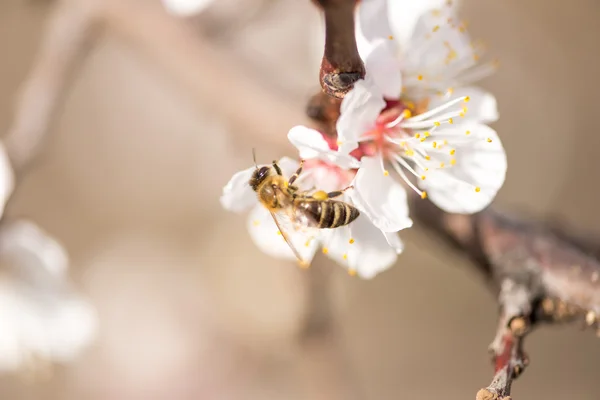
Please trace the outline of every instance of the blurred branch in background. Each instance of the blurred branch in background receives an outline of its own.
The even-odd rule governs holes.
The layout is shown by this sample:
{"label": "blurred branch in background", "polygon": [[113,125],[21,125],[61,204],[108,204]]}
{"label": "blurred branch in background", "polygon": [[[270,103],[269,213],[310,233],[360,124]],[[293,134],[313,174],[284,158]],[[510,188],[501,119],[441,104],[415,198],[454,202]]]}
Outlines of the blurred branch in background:
{"label": "blurred branch in background", "polygon": [[38,152],[62,102],[69,80],[73,78],[73,70],[77,62],[83,55],[91,33],[96,11],[92,2],[76,4],[59,0],[55,6],[42,37],[42,42],[31,72],[21,87],[19,100],[16,105],[13,123],[6,137],[5,142],[10,159],[17,174],[31,162]]}
{"label": "blurred branch in background", "polygon": [[[139,50],[154,62],[160,65],[204,107],[208,106],[226,120],[232,131],[281,146],[288,145],[285,134],[291,126],[305,122],[301,104],[295,104],[265,89],[250,77],[244,67],[233,62],[227,55],[187,27],[183,21],[168,15],[159,3],[115,0],[61,0],[56,2],[35,63],[21,90],[21,98],[17,105],[14,122],[7,139],[11,159],[18,171],[28,166],[39,152],[68,88],[74,65],[84,56],[93,26],[99,25],[126,40],[135,50]],[[302,364],[311,392],[309,397],[315,399],[350,399],[358,393],[352,389],[333,320],[326,278],[321,271],[312,270],[306,274],[306,289],[310,294],[305,325],[300,331],[297,339],[302,353]]]}

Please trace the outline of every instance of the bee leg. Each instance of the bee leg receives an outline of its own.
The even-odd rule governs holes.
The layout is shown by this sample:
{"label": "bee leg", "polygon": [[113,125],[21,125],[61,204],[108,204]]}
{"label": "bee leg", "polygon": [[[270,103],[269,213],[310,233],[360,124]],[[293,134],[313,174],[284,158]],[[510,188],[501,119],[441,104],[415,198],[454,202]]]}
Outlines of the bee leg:
{"label": "bee leg", "polygon": [[276,160],[274,160],[272,164],[273,166],[273,167],[278,175],[281,176],[283,175],[281,169],[278,165]]}
{"label": "bee leg", "polygon": [[327,193],[327,197],[330,199],[338,197],[342,195],[345,191],[349,189],[353,189],[354,187],[351,185],[339,191],[335,191]]}
{"label": "bee leg", "polygon": [[288,184],[291,185],[293,184],[302,172],[304,161],[305,160],[301,160],[300,162],[300,166],[299,167],[291,178],[289,179]]}

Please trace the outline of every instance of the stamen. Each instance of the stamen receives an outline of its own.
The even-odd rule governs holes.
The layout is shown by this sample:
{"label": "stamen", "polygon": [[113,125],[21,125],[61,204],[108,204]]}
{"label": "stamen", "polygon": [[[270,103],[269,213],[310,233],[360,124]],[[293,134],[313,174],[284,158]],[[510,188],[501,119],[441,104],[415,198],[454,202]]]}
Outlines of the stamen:
{"label": "stamen", "polygon": [[379,154],[379,159],[381,168],[384,176],[388,176],[389,174],[389,173],[385,168],[383,154],[381,151]]}
{"label": "stamen", "polygon": [[449,101],[435,108],[424,113],[418,115],[410,119],[411,122],[422,121],[441,112],[442,111],[447,109],[450,107],[463,101],[465,101],[466,97],[461,97],[456,99]]}
{"label": "stamen", "polygon": [[426,193],[418,189],[408,178],[399,164],[393,163],[392,164],[392,165],[396,171],[401,177],[407,185],[423,198],[423,193]]}
{"label": "stamen", "polygon": [[356,270],[352,269],[348,269],[348,274],[351,276],[356,276],[357,272]]}
{"label": "stamen", "polygon": [[475,192],[478,192],[478,194],[481,190],[481,188],[479,187],[475,187]]}
{"label": "stamen", "polygon": [[260,221],[258,220],[254,220],[253,223],[254,226],[258,226],[260,225]]}
{"label": "stamen", "polygon": [[352,238],[350,238],[349,243],[350,244],[354,244],[355,242],[356,241]]}
{"label": "stamen", "polygon": [[329,251],[327,247],[323,247],[322,249],[322,253],[324,254],[328,254]]}

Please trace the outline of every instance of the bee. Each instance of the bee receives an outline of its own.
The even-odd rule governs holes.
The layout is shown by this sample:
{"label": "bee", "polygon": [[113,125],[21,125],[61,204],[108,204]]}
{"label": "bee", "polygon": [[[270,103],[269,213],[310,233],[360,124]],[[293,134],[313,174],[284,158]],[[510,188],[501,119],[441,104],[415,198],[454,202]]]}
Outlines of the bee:
{"label": "bee", "polygon": [[353,187],[349,186],[341,190],[328,193],[320,190],[314,191],[302,191],[294,184],[302,172],[304,160],[300,161],[300,166],[289,180],[285,178],[277,162],[273,161],[272,166],[257,167],[254,150],[253,153],[256,169],[249,181],[249,185],[256,192],[259,201],[271,214],[281,234],[297,258],[304,264],[304,261],[295,247],[284,229],[284,220],[290,220],[296,228],[333,229],[347,225],[354,221],[360,214],[358,209],[347,203],[334,199]]}

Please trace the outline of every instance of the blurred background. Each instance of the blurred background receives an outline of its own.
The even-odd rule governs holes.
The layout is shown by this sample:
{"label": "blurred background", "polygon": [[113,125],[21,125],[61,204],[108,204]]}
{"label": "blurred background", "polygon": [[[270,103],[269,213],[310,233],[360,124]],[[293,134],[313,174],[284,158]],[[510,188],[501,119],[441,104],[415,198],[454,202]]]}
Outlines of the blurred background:
{"label": "blurred background", "polygon": [[[157,42],[139,38],[162,26],[143,25],[146,9],[157,10],[158,2],[129,0],[121,2],[140,12],[126,30],[124,21],[97,26],[94,43],[73,73],[38,161],[21,176],[7,216],[30,218],[64,245],[72,259],[69,274],[77,291],[96,308],[99,323],[95,342],[70,364],[53,366],[51,372],[31,379],[16,371],[0,376],[0,399],[304,399],[335,398],[322,389],[336,382],[363,399],[433,399],[443,392],[445,399],[467,399],[489,384],[493,372],[486,349],[496,330],[496,303],[468,260],[417,226],[401,234],[407,245],[396,266],[367,282],[353,277],[321,256],[312,266],[328,275],[336,327],[335,352],[328,348],[307,350],[297,342],[307,305],[306,272],[260,253],[247,235],[245,218],[222,210],[218,201],[221,189],[233,173],[250,165],[252,146],[268,161],[289,152],[283,141],[260,133],[260,123],[273,127],[268,114],[244,124],[219,111],[239,102],[238,95],[260,103],[266,93],[283,103],[292,116],[300,118],[306,101],[317,90],[323,31],[318,10],[307,0],[220,0],[194,18],[165,17],[205,48],[214,49],[263,91],[254,99],[224,74],[180,77],[186,55],[174,61],[166,39],[174,36],[155,34]],[[598,46],[600,3],[592,0],[575,0],[567,7],[557,0],[464,0],[462,10],[473,36],[484,39],[502,64],[498,73],[481,84],[497,95],[501,118],[496,125],[509,156],[509,174],[496,204],[539,218],[558,218],[580,232],[598,232],[597,151],[600,139],[596,131],[597,93],[600,89]],[[513,388],[514,399],[597,399],[600,343],[593,333],[567,326],[538,329],[526,342],[532,364]],[[56,1],[3,0],[0,4],[0,130],[6,133],[11,127],[19,90],[33,67]],[[332,353],[344,372],[340,379],[319,373]],[[221,95],[205,88],[203,80],[223,87]],[[85,1],[63,1],[65,8]],[[204,57],[207,65],[214,61],[211,52]],[[287,119],[283,126],[304,121]]]}

